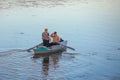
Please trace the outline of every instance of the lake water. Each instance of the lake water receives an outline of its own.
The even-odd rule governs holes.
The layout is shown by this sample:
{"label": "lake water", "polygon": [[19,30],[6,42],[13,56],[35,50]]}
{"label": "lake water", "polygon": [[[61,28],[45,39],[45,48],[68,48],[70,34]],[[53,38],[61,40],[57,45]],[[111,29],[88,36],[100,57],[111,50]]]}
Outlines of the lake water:
{"label": "lake water", "polygon": [[[0,0],[0,80],[120,80],[120,9],[119,0],[9,0],[11,1],[5,0]],[[76,49],[76,52],[68,49],[67,52],[59,53],[48,56],[41,56],[37,58],[33,58],[34,54],[33,52],[20,52],[21,49],[26,49],[31,47],[37,44],[41,43],[41,34],[44,30],[44,28],[48,28],[50,33],[57,31],[60,37],[61,37],[65,40],[68,40],[68,45]]]}

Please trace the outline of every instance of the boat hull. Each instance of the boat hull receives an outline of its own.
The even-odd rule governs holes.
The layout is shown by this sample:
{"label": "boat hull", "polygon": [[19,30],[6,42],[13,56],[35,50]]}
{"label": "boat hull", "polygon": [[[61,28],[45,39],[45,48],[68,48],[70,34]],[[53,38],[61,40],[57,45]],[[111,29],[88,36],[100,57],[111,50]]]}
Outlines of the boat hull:
{"label": "boat hull", "polygon": [[[61,52],[66,51],[66,47],[64,47],[67,45],[67,41],[64,41],[59,43],[63,45],[54,45],[51,47],[47,49],[49,50],[34,50],[36,49],[33,50],[35,55],[36,55],[49,54]],[[64,44],[65,46],[63,46]]]}

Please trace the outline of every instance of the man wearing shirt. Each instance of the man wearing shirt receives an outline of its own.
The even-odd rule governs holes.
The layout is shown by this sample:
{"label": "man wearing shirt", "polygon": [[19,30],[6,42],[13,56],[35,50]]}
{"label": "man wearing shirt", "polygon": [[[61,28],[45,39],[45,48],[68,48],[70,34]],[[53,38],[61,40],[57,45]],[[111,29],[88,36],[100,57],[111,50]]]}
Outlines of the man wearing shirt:
{"label": "man wearing shirt", "polygon": [[47,27],[42,34],[43,46],[49,47],[49,42],[50,38]]}

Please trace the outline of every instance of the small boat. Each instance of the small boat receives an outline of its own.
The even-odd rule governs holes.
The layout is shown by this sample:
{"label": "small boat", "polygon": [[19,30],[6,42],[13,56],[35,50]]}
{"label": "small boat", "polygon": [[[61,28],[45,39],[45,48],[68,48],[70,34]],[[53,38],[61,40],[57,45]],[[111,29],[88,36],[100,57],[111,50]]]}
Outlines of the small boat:
{"label": "small boat", "polygon": [[67,41],[63,41],[59,43],[61,44],[59,45],[54,45],[50,47],[40,46],[34,49],[33,50],[35,55],[49,54],[53,53],[62,52],[66,50]]}

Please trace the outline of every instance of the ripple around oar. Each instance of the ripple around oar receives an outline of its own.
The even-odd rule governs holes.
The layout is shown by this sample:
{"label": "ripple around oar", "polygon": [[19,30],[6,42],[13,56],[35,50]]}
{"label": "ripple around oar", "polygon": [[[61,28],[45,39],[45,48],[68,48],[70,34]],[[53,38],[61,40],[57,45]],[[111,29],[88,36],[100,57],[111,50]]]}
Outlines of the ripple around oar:
{"label": "ripple around oar", "polygon": [[75,55],[81,54],[79,53],[74,53],[64,52],[63,54]]}
{"label": "ripple around oar", "polygon": [[116,58],[113,58],[110,57],[106,58],[106,60],[113,61],[120,61],[120,59]]}
{"label": "ripple around oar", "polygon": [[16,52],[21,52],[26,50],[16,49],[13,49],[9,50],[0,52],[1,53],[5,53]]}
{"label": "ripple around oar", "polygon": [[16,49],[13,49],[9,50],[0,52],[0,57],[11,55],[11,54],[20,52],[24,52],[26,50]]}
{"label": "ripple around oar", "polygon": [[117,50],[120,50],[120,48],[117,48]]}

